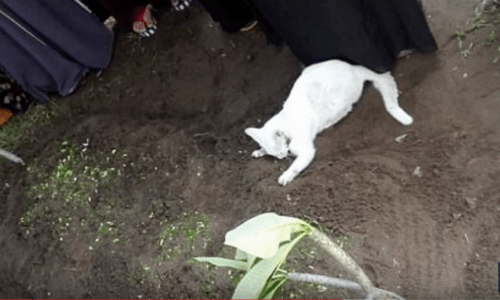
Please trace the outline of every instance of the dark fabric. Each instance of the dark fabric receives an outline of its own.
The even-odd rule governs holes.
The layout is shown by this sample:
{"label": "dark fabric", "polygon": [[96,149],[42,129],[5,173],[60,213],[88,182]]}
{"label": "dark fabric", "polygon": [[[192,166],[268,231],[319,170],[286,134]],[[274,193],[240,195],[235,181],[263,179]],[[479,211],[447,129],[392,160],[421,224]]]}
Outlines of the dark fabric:
{"label": "dark fabric", "polygon": [[[418,0],[272,0],[243,0],[251,3],[255,7],[253,11],[256,17],[265,19],[272,28],[302,62],[307,65],[331,59],[341,59],[351,63],[363,65],[377,72],[384,72],[392,69],[398,54],[404,50],[411,49],[423,52],[431,52],[436,50],[437,46],[430,31]],[[241,19],[242,15],[231,14],[228,18],[234,21]],[[214,0],[221,4],[223,0]],[[213,13],[207,9],[213,18]],[[208,2],[214,2],[209,0],[201,0]]]}
{"label": "dark fabric", "polygon": [[113,34],[106,29],[104,25],[75,2],[71,0],[0,0],[0,68],[21,85],[24,90],[32,95],[40,102],[47,102],[49,98],[48,94],[54,91],[65,97],[72,92],[85,73],[90,69],[103,69],[110,63],[113,47]]}

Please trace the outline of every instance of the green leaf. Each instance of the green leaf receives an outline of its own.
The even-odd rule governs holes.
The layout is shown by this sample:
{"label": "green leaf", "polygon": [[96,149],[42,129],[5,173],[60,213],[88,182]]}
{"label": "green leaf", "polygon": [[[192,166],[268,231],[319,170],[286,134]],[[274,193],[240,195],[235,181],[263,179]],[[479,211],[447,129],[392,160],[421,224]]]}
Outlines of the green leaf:
{"label": "green leaf", "polygon": [[225,237],[225,244],[235,247],[249,254],[262,258],[271,258],[277,253],[279,246],[282,242],[289,241],[292,233],[311,232],[312,228],[309,224],[299,219],[291,217],[281,216],[274,213],[265,213],[252,218],[236,228],[228,232]]}
{"label": "green leaf", "polygon": [[276,254],[272,258],[260,260],[242,279],[237,286],[232,298],[235,299],[257,299],[265,288],[270,277],[274,274],[277,269],[285,260],[288,254],[292,248],[301,238],[308,233],[304,232],[298,236],[291,242],[287,243],[279,248]]}
{"label": "green leaf", "polygon": [[195,257],[194,259],[200,262],[208,262],[219,267],[230,267],[242,270],[247,271],[247,264],[244,262],[228,259],[216,257]]}

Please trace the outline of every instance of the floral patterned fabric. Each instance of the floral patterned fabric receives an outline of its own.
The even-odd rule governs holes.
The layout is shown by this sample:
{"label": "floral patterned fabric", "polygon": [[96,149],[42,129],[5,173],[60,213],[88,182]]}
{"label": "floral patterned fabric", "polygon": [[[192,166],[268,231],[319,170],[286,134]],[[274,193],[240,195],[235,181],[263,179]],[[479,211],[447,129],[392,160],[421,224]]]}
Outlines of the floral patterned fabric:
{"label": "floral patterned fabric", "polygon": [[15,81],[11,79],[3,73],[0,73],[0,108],[4,108],[4,114],[6,109],[10,110],[13,114],[24,113],[28,108],[28,107],[33,100],[32,96],[26,93]]}

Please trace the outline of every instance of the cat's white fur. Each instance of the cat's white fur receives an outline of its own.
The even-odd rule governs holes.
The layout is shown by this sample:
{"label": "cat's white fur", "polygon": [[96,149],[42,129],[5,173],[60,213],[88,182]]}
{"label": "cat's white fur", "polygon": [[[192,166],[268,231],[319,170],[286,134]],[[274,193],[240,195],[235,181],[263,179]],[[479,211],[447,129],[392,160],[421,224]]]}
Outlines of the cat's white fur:
{"label": "cat's white fur", "polygon": [[378,74],[362,66],[354,66],[339,60],[330,60],[306,67],[295,83],[288,98],[285,102],[282,110],[274,116],[261,128],[248,128],[244,131],[262,147],[252,153],[252,157],[260,157],[267,154],[283,160],[289,152],[297,158],[291,165],[278,179],[279,184],[285,185],[290,182],[311,163],[315,154],[314,140],[317,134],[336,123],[349,113],[354,105],[361,96],[365,81],[371,81],[376,89],[380,90],[387,112],[403,125],[412,125],[413,119],[398,104],[398,91],[396,83],[390,72]]}

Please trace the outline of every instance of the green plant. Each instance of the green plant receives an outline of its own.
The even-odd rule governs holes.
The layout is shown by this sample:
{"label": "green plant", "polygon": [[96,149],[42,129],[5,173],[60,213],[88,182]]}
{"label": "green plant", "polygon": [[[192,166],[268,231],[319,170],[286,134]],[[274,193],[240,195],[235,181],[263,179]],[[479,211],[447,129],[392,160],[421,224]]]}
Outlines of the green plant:
{"label": "green plant", "polygon": [[495,31],[491,31],[487,38],[484,40],[483,45],[487,46],[491,46],[496,41],[498,37]]}
{"label": "green plant", "polygon": [[[237,286],[232,299],[272,299],[287,279],[325,285],[361,290],[367,294],[367,298],[382,298],[403,299],[396,294],[383,290],[374,287],[368,278],[352,258],[324,234],[307,223],[299,219],[283,216],[279,216],[273,213],[266,213],[257,216],[247,221],[238,227],[228,232],[225,237],[225,244],[236,248],[235,258],[231,259],[216,257],[195,257],[198,262],[208,262],[219,267],[231,267],[246,272]],[[321,276],[313,274],[289,273],[282,268],[290,251],[304,236],[308,236],[337,260],[340,264],[354,275],[359,283],[325,276]]]}
{"label": "green plant", "polygon": [[148,266],[144,264],[142,264],[134,270],[128,273],[128,280],[130,284],[136,286],[144,284],[146,278],[150,275],[151,271],[151,267]]}
{"label": "green plant", "polygon": [[210,220],[208,216],[204,214],[196,212],[189,212],[184,214],[179,220],[174,223],[164,220],[160,222],[160,231],[157,239],[161,249],[161,261],[171,261],[178,258],[178,256],[184,253],[193,251],[199,248],[205,248],[210,238]]}
{"label": "green plant", "polygon": [[[492,27],[500,22],[500,7],[498,2],[494,1],[486,5],[482,5],[480,12],[476,12],[475,16],[467,21],[467,29],[460,29],[455,32],[454,36],[458,42],[458,47],[462,55],[466,58],[471,55],[473,46],[474,48],[474,44],[472,41],[468,46],[463,44],[468,34],[477,34],[483,28]],[[498,37],[496,31],[492,30],[482,43],[485,46],[492,46],[496,42]],[[499,59],[497,58],[493,61],[495,62]]]}

